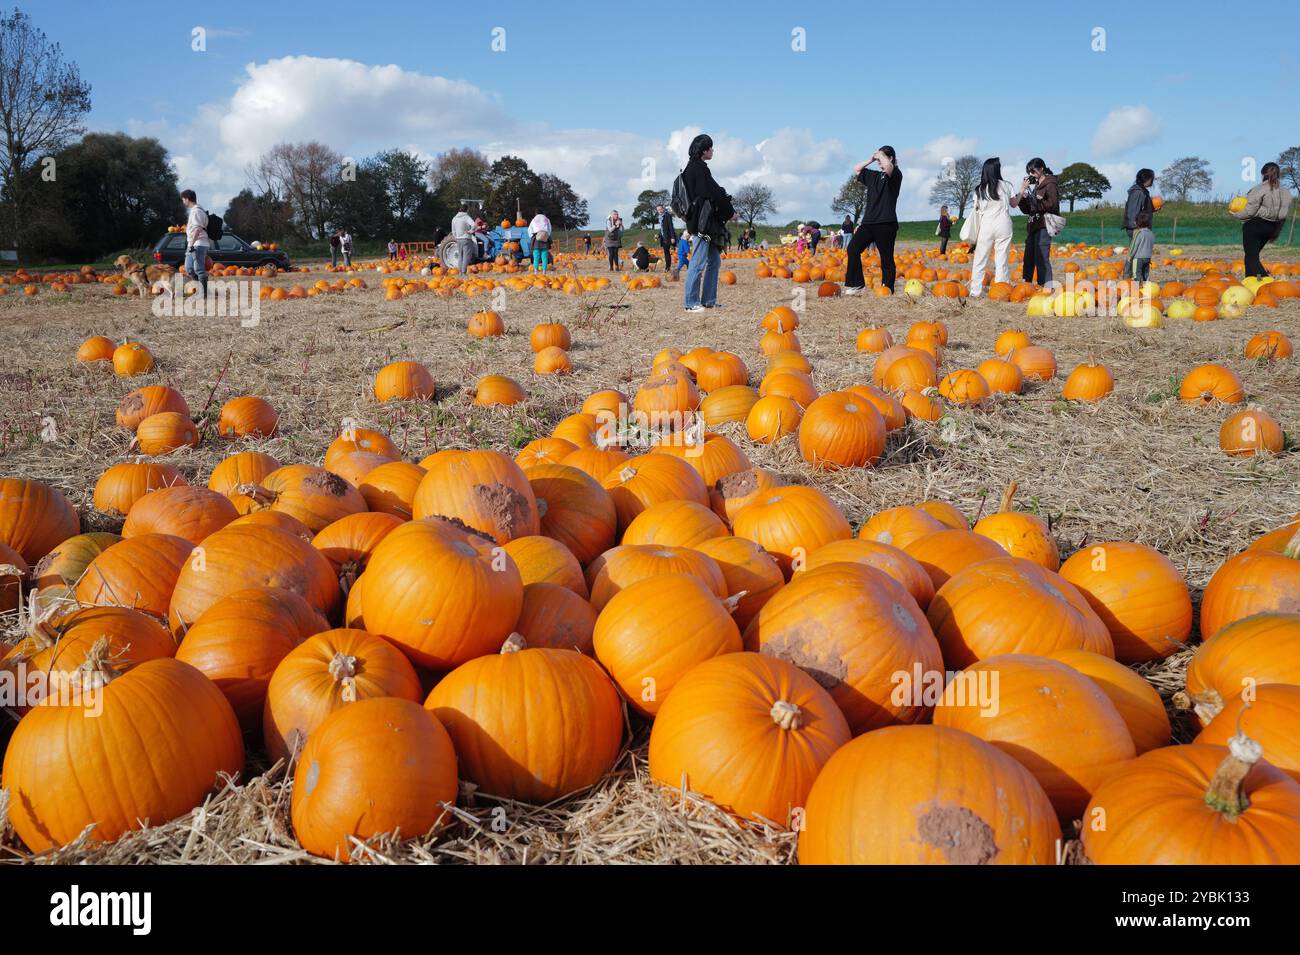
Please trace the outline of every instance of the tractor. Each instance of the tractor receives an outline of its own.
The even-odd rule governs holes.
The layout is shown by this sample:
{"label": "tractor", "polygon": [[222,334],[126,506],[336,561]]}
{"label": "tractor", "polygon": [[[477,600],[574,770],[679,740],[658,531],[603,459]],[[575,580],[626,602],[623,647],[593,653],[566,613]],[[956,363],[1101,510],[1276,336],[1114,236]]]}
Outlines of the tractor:
{"label": "tractor", "polygon": [[[532,258],[532,243],[527,228],[509,224],[509,220],[503,220],[503,224],[486,233],[474,233],[471,237],[474,244],[474,256],[468,264],[491,262],[501,255],[513,263]],[[455,239],[448,236],[438,247],[438,257],[446,268],[461,270],[460,250]],[[517,215],[516,222],[522,221]]]}

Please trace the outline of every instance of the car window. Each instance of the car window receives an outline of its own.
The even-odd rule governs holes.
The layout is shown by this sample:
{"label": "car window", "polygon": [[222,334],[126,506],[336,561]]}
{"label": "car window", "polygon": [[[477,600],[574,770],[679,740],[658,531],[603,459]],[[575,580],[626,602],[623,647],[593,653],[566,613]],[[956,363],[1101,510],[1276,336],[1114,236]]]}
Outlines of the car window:
{"label": "car window", "polygon": [[232,236],[227,235],[223,235],[217,244],[218,250],[223,251],[241,251],[243,247],[239,240]]}
{"label": "car window", "polygon": [[168,236],[166,248],[172,250],[183,248],[186,242],[186,238],[183,234],[175,233]]}

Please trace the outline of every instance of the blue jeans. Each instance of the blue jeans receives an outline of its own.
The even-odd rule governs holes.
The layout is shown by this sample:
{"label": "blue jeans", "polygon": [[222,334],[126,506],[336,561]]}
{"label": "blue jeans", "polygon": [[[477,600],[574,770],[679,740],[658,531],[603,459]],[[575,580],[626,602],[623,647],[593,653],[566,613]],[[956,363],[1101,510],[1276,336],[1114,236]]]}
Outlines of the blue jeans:
{"label": "blue jeans", "polygon": [[200,284],[203,295],[206,299],[207,292],[208,274],[206,270],[206,259],[209,247],[200,246],[192,248],[187,248],[184,266],[188,279],[197,280]]}
{"label": "blue jeans", "polygon": [[692,238],[684,297],[684,308],[691,308],[698,305],[709,307],[716,306],[721,257],[720,249],[706,237],[701,236]]}

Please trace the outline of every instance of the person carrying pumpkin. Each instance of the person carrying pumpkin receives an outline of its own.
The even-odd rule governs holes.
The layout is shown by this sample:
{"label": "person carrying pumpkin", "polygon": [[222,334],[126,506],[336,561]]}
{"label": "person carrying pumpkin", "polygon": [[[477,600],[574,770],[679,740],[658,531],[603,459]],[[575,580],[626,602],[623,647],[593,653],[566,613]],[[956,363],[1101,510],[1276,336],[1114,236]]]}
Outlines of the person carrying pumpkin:
{"label": "person carrying pumpkin", "polygon": [[549,252],[552,230],[550,219],[539,209],[527,228],[531,244],[533,268],[535,272],[546,273],[550,259]]}
{"label": "person carrying pumpkin", "polygon": [[1155,210],[1149,190],[1155,179],[1154,171],[1144,167],[1137,172],[1134,183],[1129,187],[1126,199],[1123,226],[1131,239],[1139,227],[1136,222],[1139,215],[1145,214],[1153,218]]}
{"label": "person carrying pumpkin", "polygon": [[1244,271],[1246,276],[1265,277],[1269,275],[1260,258],[1263,247],[1269,242],[1277,239],[1288,216],[1292,199],[1290,191],[1280,183],[1280,168],[1277,162],[1268,162],[1261,169],[1262,181],[1247,193],[1245,207],[1239,211],[1230,213],[1243,222],[1242,232],[1244,256]]}

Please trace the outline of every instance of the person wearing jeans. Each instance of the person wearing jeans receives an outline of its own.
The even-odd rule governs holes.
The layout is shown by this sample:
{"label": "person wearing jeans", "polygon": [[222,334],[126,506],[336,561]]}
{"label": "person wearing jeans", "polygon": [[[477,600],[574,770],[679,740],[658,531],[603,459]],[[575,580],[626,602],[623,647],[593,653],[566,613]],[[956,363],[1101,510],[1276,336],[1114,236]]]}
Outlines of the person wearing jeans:
{"label": "person wearing jeans", "polygon": [[[895,150],[889,146],[881,146],[869,160],[854,167],[858,179],[865,187],[865,206],[861,223],[853,235],[848,248],[846,273],[843,295],[859,295],[863,293],[865,285],[861,256],[873,243],[879,251],[881,263],[881,284],[893,291],[896,275],[893,250],[898,228],[896,206],[903,176],[897,164]],[[877,171],[868,167],[874,163],[880,167]]]}
{"label": "person wearing jeans", "polygon": [[688,311],[717,307],[717,291],[720,272],[721,252],[718,246],[706,235],[697,235],[692,238],[687,273],[684,306]]}
{"label": "person wearing jeans", "polygon": [[706,308],[716,308],[722,246],[729,241],[726,225],[736,214],[730,197],[714,179],[706,162],[713,158],[713,141],[707,134],[700,134],[693,139],[688,150],[689,160],[681,175],[691,204],[686,223],[692,238],[683,304],[686,311],[699,311]]}
{"label": "person wearing jeans", "polygon": [[1060,215],[1058,180],[1041,158],[1035,157],[1026,164],[1026,175],[1014,200],[1020,210],[1030,217],[1028,222],[1022,275],[1024,282],[1036,282],[1043,287],[1052,281],[1052,269],[1050,259],[1051,236],[1047,229],[1044,216],[1048,214]]}
{"label": "person wearing jeans", "polygon": [[181,192],[182,203],[187,210],[185,270],[188,277],[199,281],[202,295],[206,300],[208,285],[208,275],[206,267],[207,256],[211,243],[206,230],[208,223],[208,214],[198,206],[195,191],[187,189]]}
{"label": "person wearing jeans", "polygon": [[1291,193],[1280,181],[1280,166],[1274,162],[1268,162],[1261,169],[1262,182],[1251,189],[1246,195],[1247,205],[1239,212],[1230,214],[1243,221],[1242,231],[1244,272],[1246,276],[1265,277],[1269,275],[1260,258],[1264,246],[1270,241],[1277,239],[1289,213],[1291,202]]}
{"label": "person wearing jeans", "polygon": [[[475,255],[475,240],[473,239],[474,221],[468,213],[468,204],[462,204],[451,222],[451,234],[456,243],[458,256],[458,271],[462,274],[467,274],[469,265],[473,262]],[[394,258],[396,253],[396,242],[390,239],[389,246],[390,259]]]}

